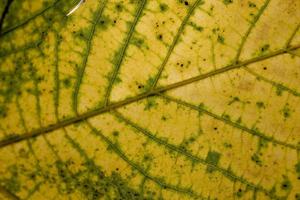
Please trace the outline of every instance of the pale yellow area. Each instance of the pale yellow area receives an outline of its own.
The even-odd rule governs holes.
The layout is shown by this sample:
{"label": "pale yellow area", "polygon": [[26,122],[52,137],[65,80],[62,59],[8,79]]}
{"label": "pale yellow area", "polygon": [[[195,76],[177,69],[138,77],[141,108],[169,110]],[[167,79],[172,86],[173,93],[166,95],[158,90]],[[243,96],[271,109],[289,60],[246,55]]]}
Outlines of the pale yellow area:
{"label": "pale yellow area", "polygon": [[[178,3],[177,1],[172,0],[170,1],[148,1],[147,8],[141,17],[136,27],[132,37],[132,42],[129,44],[128,49],[118,76],[121,80],[121,83],[116,84],[113,89],[111,96],[111,100],[115,102],[124,98],[133,96],[142,92],[151,85],[147,85],[150,78],[154,79],[166,55],[181,24],[185,14],[187,14],[188,8],[183,4]],[[161,4],[169,6],[164,12],[160,13],[160,6]],[[189,4],[193,4],[192,0]],[[161,40],[157,39],[161,36]]]}
{"label": "pale yellow area", "polygon": [[[271,0],[268,6],[253,30],[250,34],[245,44],[244,49],[241,55],[241,60],[248,59],[259,54],[262,47],[267,44],[270,45],[269,51],[273,51],[279,49],[284,48],[287,42],[297,26],[299,26],[300,18],[300,11],[299,13],[300,6],[300,2],[292,0],[283,1],[279,0]],[[276,23],[272,23],[275,19]]]}
{"label": "pale yellow area", "polygon": [[[231,5],[226,5],[217,0],[215,1],[209,1],[196,10],[185,27],[185,30],[181,36],[181,40],[175,48],[168,62],[162,75],[162,79],[159,81],[159,85],[166,85],[193,77],[200,74],[204,74],[213,70],[227,66],[233,62],[242,39],[242,37],[247,30],[253,18],[250,14],[256,14],[258,9],[249,8],[248,3],[240,1],[233,1]],[[252,2],[256,3],[257,7],[262,5],[263,1]],[[203,28],[200,31],[193,27],[192,25]],[[220,43],[220,37],[223,37],[224,41]]]}
{"label": "pale yellow area", "polygon": [[[128,10],[116,13],[115,8],[117,5],[118,1],[108,4],[102,14],[102,16],[109,16],[108,20],[105,18],[105,27],[101,27],[99,19],[98,24],[100,25],[96,26],[94,35],[92,36],[91,45],[91,50],[89,55],[87,59],[86,68],[83,79],[82,85],[80,89],[79,96],[79,112],[83,113],[95,107],[98,107],[103,105],[110,79],[115,69],[117,60],[122,47],[126,38],[126,34],[129,30],[129,26],[128,21],[132,21],[134,17],[132,14],[137,6],[131,6],[127,8]],[[114,19],[117,23],[113,24]]]}

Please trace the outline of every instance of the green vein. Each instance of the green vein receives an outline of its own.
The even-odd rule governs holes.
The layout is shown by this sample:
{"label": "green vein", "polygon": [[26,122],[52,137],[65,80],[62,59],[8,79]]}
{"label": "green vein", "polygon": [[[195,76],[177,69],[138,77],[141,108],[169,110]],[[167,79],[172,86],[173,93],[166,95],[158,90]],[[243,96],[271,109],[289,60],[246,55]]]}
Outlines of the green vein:
{"label": "green vein", "polygon": [[215,51],[215,47],[213,39],[210,37],[211,43],[211,55],[212,53],[211,57],[214,69],[216,69],[216,64]]}
{"label": "green vein", "polygon": [[290,44],[296,35],[300,28],[300,23],[299,23],[294,30],[291,35],[289,39],[287,40],[286,45],[287,47],[291,45]]}
{"label": "green vein", "polygon": [[147,130],[141,127],[135,123],[128,119],[120,113],[116,111],[113,111],[113,115],[118,119],[122,121],[126,124],[132,127],[154,142],[159,145],[161,145],[170,150],[178,153],[184,156],[188,159],[193,163],[200,163],[214,170],[218,171],[230,180],[235,181],[233,182],[238,181],[246,185],[250,188],[254,190],[258,190],[262,192],[271,197],[273,197],[272,196],[269,191],[265,189],[260,186],[254,184],[243,178],[236,175],[232,172],[228,170],[222,168],[218,166],[208,162],[204,159],[192,154],[188,151],[166,141],[154,135],[154,134]]}
{"label": "green vein", "polygon": [[159,66],[159,70],[150,89],[154,89],[155,88],[160,77],[171,55],[175,47],[178,42],[180,37],[183,32],[186,25],[187,25],[190,18],[199,4],[203,1],[201,0],[197,0],[190,8],[188,11],[188,12],[184,18],[175,36],[170,47],[169,48],[167,53],[160,67]]}
{"label": "green vein", "polygon": [[240,57],[240,55],[242,51],[246,41],[251,32],[255,26],[259,19],[260,18],[267,7],[270,1],[271,0],[266,0],[263,6],[259,9],[258,13],[255,17],[244,36],[243,35],[242,40],[237,52],[235,59],[235,62],[238,62]]}
{"label": "green vein", "polygon": [[[41,110],[39,94],[39,90],[37,78],[35,74],[33,73],[31,73],[32,78],[34,82],[34,84],[35,90],[34,95],[36,99],[36,105],[38,120],[39,126],[42,127],[41,114]],[[43,138],[48,146],[52,152],[56,157],[58,161],[62,161],[62,160],[49,141],[46,137],[47,136],[43,135]],[[34,190],[30,192],[26,199],[29,199],[39,188],[42,182],[40,182],[35,186]],[[27,140],[28,143],[30,148],[33,155],[37,161],[38,162],[38,160],[32,148],[31,144],[29,140]],[[41,168],[38,163],[38,170],[41,172],[42,172],[42,168]],[[69,174],[72,174],[68,168],[66,166],[66,170],[67,170]],[[58,67],[58,63],[56,61],[56,67]],[[55,47],[58,48],[58,46]],[[65,128],[62,129],[65,130]],[[45,174],[44,177],[46,177]],[[31,66],[32,68],[32,63]],[[58,40],[57,41],[58,43]],[[58,71],[58,68],[57,69]]]}
{"label": "green vein", "polygon": [[25,19],[22,21],[11,27],[6,28],[1,31],[3,32],[0,32],[0,38],[9,33],[21,27],[22,27],[28,23],[32,20],[41,15],[56,5],[60,0],[57,0],[51,4],[40,11],[34,14],[30,17],[26,19]]}
{"label": "green vein", "polygon": [[30,199],[35,193],[39,191],[41,184],[42,186],[43,181],[41,181],[37,183],[32,190],[30,190],[28,194],[24,199],[25,200]]}
{"label": "green vein", "polygon": [[[34,95],[36,99],[36,108],[38,120],[39,126],[42,127],[41,112],[40,97],[40,93],[39,89],[38,82],[36,75],[35,73],[34,75],[34,70],[32,70],[31,75],[32,81],[33,79],[34,87]],[[34,68],[33,67],[33,64],[31,62],[30,67]]]}
{"label": "green vein", "polygon": [[43,41],[40,37],[37,41],[34,41],[28,44],[22,45],[24,46],[19,47],[16,49],[12,49],[5,51],[1,51],[0,49],[0,58],[3,57],[10,56],[8,55],[19,53],[17,52],[21,52],[31,49],[38,47]]}
{"label": "green vein", "polygon": [[149,174],[148,173],[148,172],[137,164],[130,160],[118,146],[111,141],[99,131],[92,126],[88,121],[87,124],[91,129],[94,134],[99,137],[106,143],[109,148],[113,150],[116,154],[130,166],[141,174],[149,180],[153,181],[154,182],[161,187],[165,189],[168,189],[176,192],[185,194],[191,196],[196,197],[200,197],[200,195],[195,193],[195,192],[187,188],[183,188],[173,185],[166,183],[160,178],[154,177]]}
{"label": "green vein", "polygon": [[[28,129],[25,123],[25,121],[23,113],[23,109],[22,109],[20,104],[19,102],[19,98],[17,95],[16,100],[16,104],[18,113],[20,118],[21,124],[23,128],[26,131],[24,132],[28,132]],[[26,143],[28,148],[34,159],[35,163],[36,166],[38,171],[42,173],[42,169],[39,163],[39,161],[33,148],[32,149],[32,144],[30,140],[27,140]]]}
{"label": "green vein", "polygon": [[293,56],[300,57],[300,55],[295,52],[291,51],[288,52],[288,53]]}
{"label": "green vein", "polygon": [[14,0],[7,0],[7,1],[4,7],[3,11],[0,16],[0,34],[1,32],[3,27],[3,23],[5,18],[9,11],[11,5],[13,1]]}
{"label": "green vein", "polygon": [[[46,137],[45,134],[43,137],[47,145],[50,149],[56,158],[57,159],[56,162],[58,161],[63,163],[63,161],[61,157],[59,156],[58,152],[55,148]],[[71,178],[74,174],[72,173],[68,167],[67,165],[65,168],[69,176],[70,174]],[[58,175],[60,173],[58,168],[57,167],[57,171]],[[64,181],[63,177],[59,176],[62,181]],[[63,129],[66,135],[66,133],[65,128],[63,128]],[[57,189],[59,192],[59,188],[57,185]],[[67,182],[66,185],[68,184]]]}
{"label": "green vein", "polygon": [[7,198],[10,200],[20,200],[20,198],[16,196],[16,195],[12,193],[2,186],[0,184],[0,193],[1,193]]}
{"label": "green vein", "polygon": [[97,9],[94,21],[92,24],[90,33],[89,34],[87,40],[87,50],[86,50],[84,55],[83,56],[83,60],[80,68],[79,69],[77,80],[73,94],[73,108],[76,114],[77,114],[78,104],[78,95],[83,77],[91,49],[92,41],[93,38],[95,33],[97,24],[98,24],[100,19],[101,19],[102,14],[107,2],[107,0],[102,1],[104,2],[99,3],[99,5]]}
{"label": "green vein", "polygon": [[[95,170],[96,169],[98,173],[105,174],[100,170],[99,169],[100,167],[95,164],[93,160],[94,159],[90,159],[84,150],[85,149],[82,149],[80,145],[77,141],[73,139],[65,132],[65,137],[69,142],[74,149],[79,153],[81,157],[83,157],[87,164],[88,163],[89,163],[87,167],[88,170],[91,171]],[[122,191],[119,190],[119,186],[113,181],[112,180],[111,184],[116,187],[119,193],[122,194]],[[99,137],[99,135],[94,132],[92,125],[88,122],[87,123],[90,129],[92,126],[92,134],[96,136],[97,137]],[[127,162],[128,165],[135,170],[137,170],[131,165],[132,163],[133,162],[129,163]],[[144,177],[144,180],[148,178],[149,176],[148,177]],[[141,194],[144,195],[144,194],[141,190]],[[105,194],[108,195],[109,195],[109,193]],[[119,154],[116,155],[120,156]],[[106,143],[106,145],[108,144],[104,141]],[[103,143],[103,140],[101,140],[102,141]],[[168,189],[170,188],[165,188]],[[124,198],[126,199],[125,196]],[[146,197],[145,199],[147,199]]]}
{"label": "green vein", "polygon": [[300,93],[299,92],[284,85],[280,83],[278,83],[274,81],[270,80],[265,77],[261,75],[260,75],[249,68],[247,67],[243,68],[249,73],[256,77],[259,80],[261,80],[265,82],[270,84],[276,88],[277,88],[283,91],[286,91],[295,96],[300,97]]}
{"label": "green vein", "polygon": [[163,92],[167,91],[187,85],[195,82],[209,78],[232,70],[247,66],[247,65],[262,61],[276,56],[281,55],[293,50],[299,49],[300,45],[296,46],[285,48],[263,55],[237,63],[229,65],[225,67],[214,70],[205,74],[203,74],[181,81],[149,91],[127,99],[114,103],[113,103],[101,108],[92,110],[78,115],[72,118],[62,120],[55,124],[51,124],[48,126],[38,129],[34,130],[29,133],[27,133],[6,139],[0,141],[0,148],[34,137],[51,132],[52,131],[87,119],[91,117],[96,116],[102,113],[108,112],[113,109],[121,107],[148,97],[156,95]]}
{"label": "green vein", "polygon": [[60,88],[59,73],[59,54],[58,54],[60,42],[58,33],[56,31],[55,36],[56,40],[55,45],[55,52],[54,75],[54,82],[55,80],[53,92],[55,115],[57,122],[59,119],[59,114],[58,110],[59,104]]}
{"label": "green vein", "polygon": [[114,68],[112,76],[110,81],[109,82],[108,88],[105,95],[104,104],[106,107],[109,103],[109,99],[113,85],[116,79],[120,68],[125,56],[127,48],[128,48],[130,41],[135,30],[137,24],[141,16],[147,1],[148,0],[143,0],[139,2],[141,3],[140,4],[137,10],[137,12],[134,20],[127,35],[125,42],[122,48]]}
{"label": "green vein", "polygon": [[163,98],[172,101],[189,108],[206,114],[217,120],[221,121],[224,123],[236,128],[248,133],[254,136],[256,136],[270,142],[274,144],[280,145],[285,147],[297,150],[300,150],[300,146],[298,145],[297,145],[286,143],[282,141],[277,140],[272,137],[262,134],[261,132],[250,129],[238,123],[232,121],[224,117],[222,117],[211,112],[205,109],[191,104],[181,100],[165,95],[161,94],[158,94]]}

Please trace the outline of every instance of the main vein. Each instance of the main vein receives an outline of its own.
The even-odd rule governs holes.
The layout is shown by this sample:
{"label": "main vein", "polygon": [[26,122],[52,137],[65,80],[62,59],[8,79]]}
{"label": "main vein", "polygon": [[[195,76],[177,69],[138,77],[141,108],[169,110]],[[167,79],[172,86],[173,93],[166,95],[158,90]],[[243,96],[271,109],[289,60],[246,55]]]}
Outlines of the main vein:
{"label": "main vein", "polygon": [[236,69],[261,61],[280,55],[293,51],[300,48],[300,45],[284,48],[267,54],[240,62],[232,64],[222,68],[203,74],[181,81],[173,83],[169,85],[153,89],[153,90],[131,97],[121,101],[109,104],[101,108],[95,109],[78,115],[74,117],[59,121],[58,123],[49,125],[50,126],[43,127],[24,134],[19,134],[12,136],[0,141],[0,148],[34,137],[45,134],[50,132],[87,119],[98,115],[102,113],[108,112],[113,109],[119,108],[121,107],[148,97],[152,96],[183,86],[190,84],[197,81],[201,80]]}

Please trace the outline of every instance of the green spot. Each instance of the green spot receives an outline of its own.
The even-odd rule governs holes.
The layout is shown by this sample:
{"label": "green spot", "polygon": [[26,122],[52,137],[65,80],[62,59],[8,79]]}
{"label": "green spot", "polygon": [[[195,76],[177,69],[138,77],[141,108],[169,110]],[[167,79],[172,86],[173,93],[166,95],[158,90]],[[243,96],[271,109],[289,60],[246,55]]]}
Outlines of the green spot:
{"label": "green spot", "polygon": [[227,114],[223,113],[222,116],[224,119],[229,120],[232,118]]}
{"label": "green spot", "polygon": [[233,0],[223,0],[223,2],[225,5],[229,5],[229,4],[233,3]]}
{"label": "green spot", "polygon": [[113,136],[118,137],[119,136],[119,132],[117,131],[113,131]]}
{"label": "green spot", "polygon": [[225,44],[225,40],[223,36],[222,35],[218,35],[217,41],[222,44]]}
{"label": "green spot", "polygon": [[122,79],[118,76],[120,75],[116,76],[115,83],[116,84],[118,84],[122,82]]}
{"label": "green spot", "polygon": [[256,153],[252,155],[251,158],[252,161],[256,163],[255,164],[259,165],[257,166],[262,166],[262,161],[260,159],[259,155]]}
{"label": "green spot", "polygon": [[259,145],[258,149],[265,148],[268,146],[268,141],[264,139],[261,139],[260,137],[259,141]]}
{"label": "green spot", "polygon": [[240,116],[236,121],[236,123],[241,124],[242,120],[242,118]]}
{"label": "green spot", "polygon": [[166,121],[168,119],[164,116],[163,116],[160,118],[164,121]]}
{"label": "green spot", "polygon": [[190,137],[188,140],[189,143],[195,142],[196,140],[196,138],[194,137]]}
{"label": "green spot", "polygon": [[153,85],[155,81],[156,80],[152,77],[148,78],[145,84],[146,85],[142,85],[144,86],[139,88],[144,92],[148,92],[146,91],[150,90]]}
{"label": "green spot", "polygon": [[3,118],[7,116],[7,109],[4,105],[0,105],[0,117],[4,117]]}
{"label": "green spot", "polygon": [[249,0],[248,5],[250,8],[255,8],[256,6],[256,4],[252,2],[251,3]]}
{"label": "green spot", "polygon": [[[220,158],[221,156],[221,154],[215,151],[209,151],[206,158],[207,163],[208,163],[214,166],[217,166]],[[208,172],[210,173],[214,171],[214,168],[212,166],[208,166],[207,169]]]}
{"label": "green spot", "polygon": [[260,109],[265,108],[265,104],[263,102],[259,101],[260,102],[256,102],[256,106]]}
{"label": "green spot", "polygon": [[143,46],[144,42],[144,40],[140,38],[134,37],[132,37],[131,43],[139,48],[141,48]]}
{"label": "green spot", "polygon": [[160,7],[160,11],[165,12],[167,9],[168,11],[168,5],[164,3],[162,3],[158,6]]}
{"label": "green spot", "polygon": [[282,95],[282,91],[283,91],[282,87],[278,86],[276,86],[276,94],[277,96],[281,96]]}
{"label": "green spot", "polygon": [[226,142],[222,144],[224,145],[224,147],[228,148],[232,148],[232,144]]}
{"label": "green spot", "polygon": [[260,49],[262,53],[263,53],[269,50],[270,46],[269,44],[266,44],[262,46],[261,49]]}
{"label": "green spot", "polygon": [[18,153],[21,158],[25,158],[28,159],[30,154],[30,152],[25,150],[26,149],[22,148],[18,151]]}
{"label": "green spot", "polygon": [[243,196],[244,192],[240,187],[236,193],[236,196],[240,198]]}
{"label": "green spot", "polygon": [[108,24],[112,21],[106,16],[102,16],[101,19],[100,19],[98,24],[99,24],[100,29],[105,30],[108,28]]}
{"label": "green spot", "polygon": [[280,110],[280,111],[285,119],[289,118],[291,115],[291,111],[292,113],[291,109],[290,109],[288,104],[284,104],[286,105],[281,109],[283,110]]}
{"label": "green spot", "polygon": [[202,26],[198,26],[196,23],[192,22],[191,22],[188,24],[192,26],[191,27],[200,32],[202,32],[204,28]]}
{"label": "green spot", "polygon": [[65,78],[63,81],[63,84],[65,88],[70,88],[71,84],[71,80],[69,78]]}
{"label": "green spot", "polygon": [[13,165],[8,167],[8,171],[10,174],[10,178],[4,178],[5,187],[11,192],[16,193],[20,191],[21,187],[21,185],[19,181],[19,174],[18,169],[16,165]]}
{"label": "green spot", "polygon": [[152,159],[151,155],[147,154],[143,156],[143,161],[148,161],[152,160]]}
{"label": "green spot", "polygon": [[205,109],[205,107],[204,103],[200,103],[198,106],[199,109]]}
{"label": "green spot", "polygon": [[236,102],[240,102],[240,101],[239,97],[233,97],[233,99],[227,104],[230,105]]}
{"label": "green spot", "polygon": [[300,176],[300,162],[299,162],[295,165],[295,169],[299,176]]}
{"label": "green spot", "polygon": [[163,39],[163,35],[162,34],[158,34],[157,37],[158,40],[162,41]]}
{"label": "green spot", "polygon": [[89,34],[89,29],[87,28],[83,29],[83,28],[77,31],[78,32],[73,32],[74,36],[80,38],[80,39],[84,39],[88,38]]}
{"label": "green spot", "polygon": [[148,98],[144,108],[144,110],[149,110],[157,106],[158,105],[155,100],[154,98]]}
{"label": "green spot", "polygon": [[285,179],[281,184],[281,189],[284,190],[290,190],[291,188],[291,183],[286,177]]}
{"label": "green spot", "polygon": [[122,4],[121,3],[117,3],[115,7],[115,8],[118,12],[122,12],[124,8]]}

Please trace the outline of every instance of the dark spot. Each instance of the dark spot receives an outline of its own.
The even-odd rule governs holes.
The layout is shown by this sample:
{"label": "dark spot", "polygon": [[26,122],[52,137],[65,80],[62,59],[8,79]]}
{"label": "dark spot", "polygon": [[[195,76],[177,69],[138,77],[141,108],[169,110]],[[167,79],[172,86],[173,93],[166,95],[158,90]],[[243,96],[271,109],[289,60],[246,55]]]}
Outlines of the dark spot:
{"label": "dark spot", "polygon": [[251,160],[255,162],[258,166],[262,166],[262,161],[260,159],[259,155],[256,153],[251,156]]}
{"label": "dark spot", "polygon": [[117,137],[118,135],[119,137],[119,132],[117,131],[113,131],[113,136]]}
{"label": "dark spot", "polygon": [[163,39],[163,35],[161,34],[159,34],[158,37],[159,40],[162,40]]}
{"label": "dark spot", "polygon": [[239,197],[242,197],[242,190],[243,189],[239,188],[237,193],[235,194]]}
{"label": "dark spot", "polygon": [[251,8],[255,8],[256,6],[256,4],[252,2],[248,2],[248,6]]}
{"label": "dark spot", "polygon": [[119,3],[116,5],[116,10],[120,12],[123,10],[123,5]]}
{"label": "dark spot", "polygon": [[163,12],[167,10],[168,8],[167,4],[161,3],[160,6],[159,6],[161,11]]}
{"label": "dark spot", "polygon": [[217,41],[222,44],[226,43],[225,42],[225,40],[223,36],[222,35],[218,35]]}
{"label": "dark spot", "polygon": [[233,3],[233,0],[223,0],[223,2],[225,5],[229,5],[229,4]]}
{"label": "dark spot", "polygon": [[188,1],[185,1],[184,3],[187,7],[189,5]]}
{"label": "dark spot", "polygon": [[289,118],[291,115],[291,111],[292,113],[291,109],[290,109],[288,104],[286,104],[281,111],[284,117],[285,118]]}
{"label": "dark spot", "polygon": [[265,44],[265,45],[261,47],[261,52],[265,52],[265,51],[269,50],[270,46],[269,44]]}
{"label": "dark spot", "polygon": [[69,78],[65,78],[63,81],[63,84],[65,88],[69,88],[71,85],[71,80]]}
{"label": "dark spot", "polygon": [[259,101],[260,102],[256,102],[256,106],[259,108],[265,108],[265,106],[263,102]]}
{"label": "dark spot", "polygon": [[286,181],[285,179],[281,185],[281,188],[284,190],[289,190],[291,188],[291,184],[289,180],[287,178]]}

